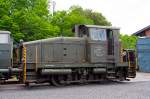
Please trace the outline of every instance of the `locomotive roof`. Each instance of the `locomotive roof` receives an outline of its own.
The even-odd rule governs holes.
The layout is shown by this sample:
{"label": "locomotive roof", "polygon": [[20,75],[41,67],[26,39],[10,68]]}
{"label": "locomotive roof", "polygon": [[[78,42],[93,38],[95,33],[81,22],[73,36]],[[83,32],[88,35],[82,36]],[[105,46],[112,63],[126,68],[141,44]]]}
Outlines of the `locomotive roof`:
{"label": "locomotive roof", "polygon": [[51,42],[56,41],[60,42],[64,40],[78,41],[82,41],[80,42],[84,41],[84,38],[74,37],[52,37],[54,38],[50,38],[38,40],[26,42],[22,43],[25,44],[33,44],[43,42]]}
{"label": "locomotive roof", "polygon": [[117,30],[121,28],[117,27],[109,26],[105,26],[93,25],[83,25],[83,26],[91,28],[98,28],[111,29],[117,29]]}
{"label": "locomotive roof", "polygon": [[0,33],[4,33],[2,34],[6,33],[4,34],[10,34],[10,32],[8,31],[0,31]]}

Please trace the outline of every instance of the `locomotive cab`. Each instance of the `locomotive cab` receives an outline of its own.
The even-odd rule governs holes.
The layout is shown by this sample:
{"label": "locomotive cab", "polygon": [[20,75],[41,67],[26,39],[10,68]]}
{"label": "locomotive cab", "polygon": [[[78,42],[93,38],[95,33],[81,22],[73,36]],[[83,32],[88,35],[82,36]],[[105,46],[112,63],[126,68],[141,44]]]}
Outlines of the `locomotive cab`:
{"label": "locomotive cab", "polygon": [[[136,65],[132,66],[135,67],[131,69],[130,66],[130,61],[123,61],[122,63],[121,57],[122,53],[121,52],[121,42],[119,42],[119,31],[120,29],[116,27],[105,26],[89,25],[77,25],[74,30],[75,32],[75,36],[80,37],[85,37],[87,40],[87,53],[88,61],[95,64],[103,64],[102,67],[106,67],[108,75],[109,75],[110,72],[112,76],[114,72],[115,73],[117,74],[115,75],[122,79],[123,75],[125,79],[127,77],[131,78],[130,74],[131,75],[133,75],[132,77],[134,78],[135,76],[135,69]],[[130,72],[133,71],[134,71],[134,72]]]}
{"label": "locomotive cab", "polygon": [[107,26],[103,26],[89,25],[77,25],[79,26],[75,26],[75,36],[80,37],[85,37],[87,38],[88,48],[87,47],[89,55],[88,56],[91,63],[107,63],[105,62],[114,63],[119,63],[120,59],[119,58],[119,41],[118,34],[119,36],[119,28]]}

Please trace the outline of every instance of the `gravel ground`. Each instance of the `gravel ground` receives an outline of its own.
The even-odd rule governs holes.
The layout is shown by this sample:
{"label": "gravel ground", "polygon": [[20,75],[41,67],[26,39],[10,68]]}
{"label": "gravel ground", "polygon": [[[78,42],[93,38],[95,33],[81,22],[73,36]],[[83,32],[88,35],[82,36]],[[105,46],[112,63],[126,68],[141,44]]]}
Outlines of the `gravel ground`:
{"label": "gravel ground", "polygon": [[26,88],[22,85],[0,85],[0,99],[150,99],[150,74],[146,73],[137,73],[137,75],[136,79],[131,79],[131,81],[119,82],[102,82],[98,84],[80,85],[72,85],[64,87],[54,87],[46,85],[35,85],[29,88]]}

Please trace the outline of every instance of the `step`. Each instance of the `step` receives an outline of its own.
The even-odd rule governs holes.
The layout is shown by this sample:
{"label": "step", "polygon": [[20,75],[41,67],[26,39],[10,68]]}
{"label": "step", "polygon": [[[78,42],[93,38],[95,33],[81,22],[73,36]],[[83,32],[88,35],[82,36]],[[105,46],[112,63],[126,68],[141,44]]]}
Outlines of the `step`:
{"label": "step", "polygon": [[108,74],[115,74],[117,72],[111,71],[107,71]]}

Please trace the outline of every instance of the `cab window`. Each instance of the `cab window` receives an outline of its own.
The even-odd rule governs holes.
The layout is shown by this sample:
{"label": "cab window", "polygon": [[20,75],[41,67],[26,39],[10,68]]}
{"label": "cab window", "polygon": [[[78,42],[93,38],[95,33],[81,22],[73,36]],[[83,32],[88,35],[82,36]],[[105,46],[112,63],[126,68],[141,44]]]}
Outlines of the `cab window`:
{"label": "cab window", "polygon": [[0,44],[5,44],[9,42],[9,41],[8,37],[9,38],[8,34],[2,34],[4,33],[0,34]]}
{"label": "cab window", "polygon": [[106,29],[92,28],[91,27],[89,31],[91,40],[95,40],[106,41]]}

